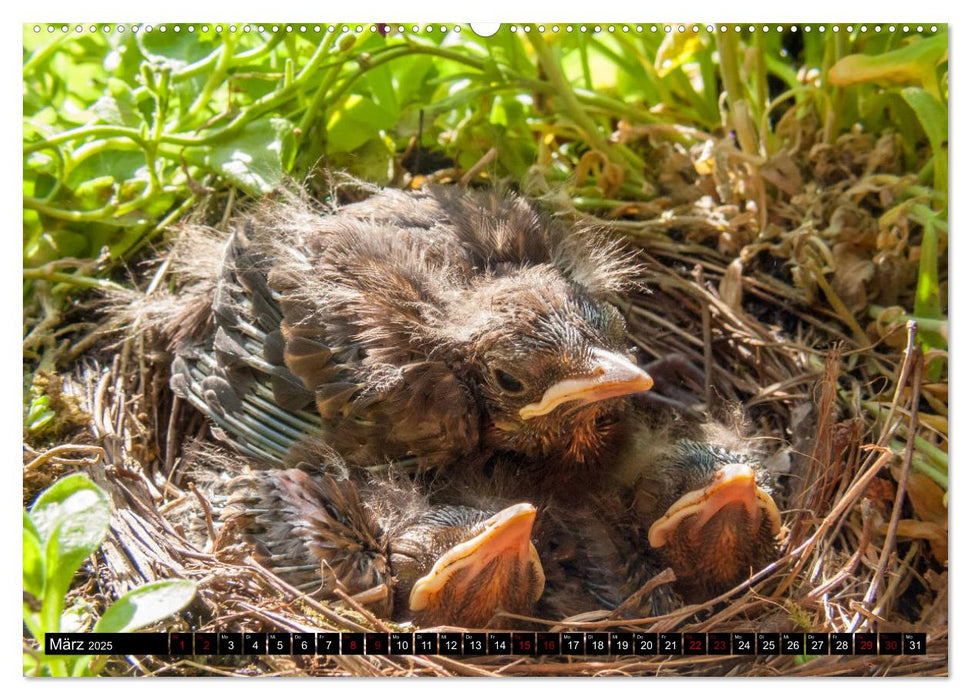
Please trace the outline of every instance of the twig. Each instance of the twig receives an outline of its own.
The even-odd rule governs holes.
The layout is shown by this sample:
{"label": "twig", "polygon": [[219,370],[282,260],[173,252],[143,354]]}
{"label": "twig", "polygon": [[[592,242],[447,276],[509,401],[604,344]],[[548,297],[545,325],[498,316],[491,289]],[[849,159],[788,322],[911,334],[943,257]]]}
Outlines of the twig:
{"label": "twig", "polygon": [[30,470],[35,469],[45,463],[53,457],[66,452],[78,452],[91,453],[97,456],[95,461],[105,459],[106,455],[104,449],[99,446],[93,445],[67,444],[62,444],[48,450],[25,465],[24,470]]}
{"label": "twig", "polygon": [[621,603],[607,619],[612,620],[620,619],[623,614],[628,610],[634,607],[649,594],[658,587],[676,581],[676,576],[671,568],[666,568],[665,570],[649,579],[643,586]]}
{"label": "twig", "polygon": [[[886,570],[891,555],[895,549],[897,528],[900,520],[914,448],[914,437],[916,433],[923,365],[923,359],[920,348],[916,343],[917,323],[911,320],[908,324],[908,342],[906,361],[912,368],[910,373],[913,377],[911,403],[911,418],[903,464],[895,498],[894,506],[880,558],[861,605],[868,606],[873,602],[878,587]],[[861,612],[859,610],[854,618],[849,631],[855,631],[860,621]]]}
{"label": "twig", "polygon": [[[706,411],[710,412],[713,405],[713,394],[712,371],[713,364],[712,349],[711,316],[711,311],[707,304],[702,304],[702,324],[705,382],[705,403]],[[704,288],[702,269],[700,265],[696,265],[694,269],[694,276],[699,288]]]}
{"label": "twig", "polygon": [[216,536],[211,507],[208,501],[198,489],[193,482],[189,482],[187,486],[189,491],[197,498],[204,512],[207,529],[211,542],[215,542]]}
{"label": "twig", "polygon": [[835,576],[817,586],[799,601],[800,606],[825,594],[848,577],[852,576],[871,540],[874,522],[874,514],[865,512],[863,520],[863,530],[860,539],[860,543],[850,561],[845,564]]}
{"label": "twig", "polygon": [[492,147],[458,180],[458,185],[463,188],[467,187],[472,180],[479,172],[496,159],[498,152],[496,148]]}
{"label": "twig", "polygon": [[773,595],[778,596],[788,589],[805,564],[814,544],[842,517],[845,510],[860,497],[870,482],[884,467],[887,462],[894,456],[892,452],[882,451],[880,455],[845,494],[822,521],[816,531],[788,556],[799,556],[797,564],[793,566],[789,575],[780,584],[776,589]]}
{"label": "twig", "polygon": [[382,632],[391,632],[390,628],[377,618],[350,595],[340,588],[334,590],[335,595],[345,602],[372,624],[374,627]]}
{"label": "twig", "polygon": [[272,572],[261,565],[251,557],[247,557],[244,563],[270,581],[281,590],[289,594],[323,616],[332,623],[342,628],[358,632],[366,632],[371,631],[352,621],[342,617],[333,611],[281,579]]}

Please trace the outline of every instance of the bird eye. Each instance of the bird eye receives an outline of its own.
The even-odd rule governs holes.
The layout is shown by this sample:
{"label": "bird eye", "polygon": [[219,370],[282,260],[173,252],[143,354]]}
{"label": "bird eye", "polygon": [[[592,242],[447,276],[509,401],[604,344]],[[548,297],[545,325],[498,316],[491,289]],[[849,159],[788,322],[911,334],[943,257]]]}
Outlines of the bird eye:
{"label": "bird eye", "polygon": [[500,388],[504,391],[511,394],[516,394],[521,393],[524,389],[523,383],[515,377],[508,373],[495,367],[492,372],[495,379]]}

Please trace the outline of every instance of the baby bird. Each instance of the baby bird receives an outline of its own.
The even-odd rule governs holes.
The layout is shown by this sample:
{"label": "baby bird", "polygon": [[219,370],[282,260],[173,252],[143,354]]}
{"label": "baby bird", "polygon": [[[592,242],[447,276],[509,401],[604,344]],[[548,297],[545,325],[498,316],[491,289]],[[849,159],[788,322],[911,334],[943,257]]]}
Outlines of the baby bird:
{"label": "baby bird", "polygon": [[689,602],[700,602],[726,591],[769,563],[777,551],[776,537],[782,528],[780,513],[765,483],[764,470],[756,457],[725,427],[712,423],[660,428],[652,421],[644,420],[618,457],[615,478],[629,489],[631,507],[626,519],[631,524],[645,556],[656,557],[672,568],[677,577],[676,590]]}
{"label": "baby bird", "polygon": [[[650,414],[635,411],[626,416],[613,462],[600,479],[588,479],[586,484],[548,499],[521,486],[500,489],[507,498],[516,492],[541,508],[534,531],[547,579],[546,590],[536,609],[538,615],[558,619],[600,609],[613,610],[622,618],[652,617],[666,614],[686,603],[699,603],[725,592],[771,562],[777,552],[777,537],[781,528],[781,516],[767,486],[765,472],[756,455],[733,430],[713,422],[702,422],[657,411]],[[644,584],[670,566],[677,580],[644,591]]]}
{"label": "baby bird", "polygon": [[630,256],[598,234],[568,230],[518,196],[440,188],[414,193],[383,189],[364,201],[324,215],[302,200],[263,208],[230,237],[212,274],[186,289],[183,311],[175,322],[172,388],[214,419],[228,439],[248,453],[279,462],[292,442],[313,429],[353,467],[392,463],[418,472],[440,470],[458,462],[482,463],[501,452],[580,470],[600,463],[629,395],[652,388],[651,376],[631,362],[623,317],[607,298],[630,282]]}
{"label": "baby bird", "polygon": [[544,589],[545,576],[531,537],[536,508],[527,503],[518,503],[496,511],[463,506],[431,504],[412,489],[389,480],[352,481],[343,470],[337,456],[318,449],[305,451],[292,459],[293,468],[252,471],[229,483],[230,498],[220,517],[257,546],[257,557],[279,576],[308,594],[328,598],[339,588],[382,617],[411,621],[418,626],[452,625],[480,628],[503,624],[498,611],[528,614]]}

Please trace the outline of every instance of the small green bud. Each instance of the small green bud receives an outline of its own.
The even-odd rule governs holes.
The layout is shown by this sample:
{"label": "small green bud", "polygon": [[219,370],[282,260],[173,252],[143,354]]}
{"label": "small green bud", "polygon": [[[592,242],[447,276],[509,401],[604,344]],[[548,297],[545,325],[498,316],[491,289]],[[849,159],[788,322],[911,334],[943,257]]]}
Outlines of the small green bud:
{"label": "small green bud", "polygon": [[357,37],[352,33],[346,33],[340,37],[338,44],[338,49],[341,51],[346,51],[350,50],[353,46],[355,42]]}

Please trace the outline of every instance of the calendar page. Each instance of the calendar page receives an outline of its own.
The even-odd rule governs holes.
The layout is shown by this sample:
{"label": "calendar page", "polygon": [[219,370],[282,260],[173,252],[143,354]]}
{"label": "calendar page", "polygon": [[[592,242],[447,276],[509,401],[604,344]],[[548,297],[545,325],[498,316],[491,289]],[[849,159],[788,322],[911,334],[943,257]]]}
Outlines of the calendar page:
{"label": "calendar page", "polygon": [[321,4],[298,21],[31,22],[23,25],[23,676],[544,676],[940,676],[948,674],[948,357],[949,87],[947,22],[663,22],[644,6],[622,21],[527,22],[403,22],[335,20]]}

